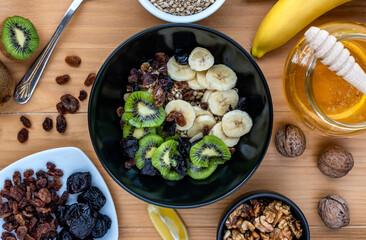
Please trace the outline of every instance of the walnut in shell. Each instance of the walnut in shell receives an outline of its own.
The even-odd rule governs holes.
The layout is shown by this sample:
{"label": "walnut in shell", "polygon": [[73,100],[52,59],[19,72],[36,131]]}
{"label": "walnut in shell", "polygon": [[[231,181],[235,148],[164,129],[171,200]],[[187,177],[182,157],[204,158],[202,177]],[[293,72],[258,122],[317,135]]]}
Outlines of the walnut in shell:
{"label": "walnut in shell", "polygon": [[327,227],[331,228],[332,229],[338,229],[346,226],[349,225],[350,221],[350,214],[348,206],[346,202],[341,196],[335,195],[329,195],[321,200],[320,201],[318,207],[318,212],[321,218]]}
{"label": "walnut in shell", "polygon": [[352,154],[348,152],[345,148],[336,145],[332,145],[327,147],[318,157],[318,166],[321,172],[325,175],[334,178],[339,178],[345,176],[353,168],[354,164],[354,160]]}
{"label": "walnut in shell", "polygon": [[302,155],[305,150],[306,146],[306,139],[304,134],[302,130],[296,126],[289,124],[286,125],[281,127],[277,132],[275,138],[275,143],[277,151],[282,155],[290,158],[297,157],[301,155]]}

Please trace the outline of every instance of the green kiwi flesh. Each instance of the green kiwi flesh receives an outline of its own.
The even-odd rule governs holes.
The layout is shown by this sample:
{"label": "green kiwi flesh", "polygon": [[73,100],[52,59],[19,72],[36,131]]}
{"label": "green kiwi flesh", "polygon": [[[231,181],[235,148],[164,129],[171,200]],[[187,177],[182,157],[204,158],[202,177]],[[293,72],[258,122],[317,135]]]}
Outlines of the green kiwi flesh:
{"label": "green kiwi flesh", "polygon": [[122,120],[129,122],[132,125],[137,128],[150,127],[157,127],[161,125],[165,120],[166,114],[163,107],[156,108],[153,103],[154,103],[154,99],[152,94],[148,92],[142,91],[136,91],[131,94],[128,98],[125,104],[125,112],[122,117]]}
{"label": "green kiwi flesh", "polygon": [[39,45],[39,37],[36,30],[34,26],[29,20],[19,16],[12,16],[14,17],[9,17],[2,23],[0,31],[0,39],[1,37],[0,45],[0,49],[4,54],[7,57],[12,60],[21,61],[29,58],[38,49]]}
{"label": "green kiwi flesh", "polygon": [[123,128],[123,138],[130,136],[134,137],[139,140],[140,139],[150,134],[156,134],[156,128],[147,128],[149,127],[141,128],[137,128],[126,122]]}
{"label": "green kiwi flesh", "polygon": [[176,161],[173,157],[180,154],[177,151],[178,142],[177,142],[173,140],[169,140],[167,141],[166,141],[157,148],[154,152],[152,158],[152,165],[157,169],[158,169],[162,177],[168,180],[179,180],[183,178],[183,176],[176,172],[176,171],[172,168],[177,166],[177,162]]}
{"label": "green kiwi flesh", "polygon": [[202,180],[208,178],[217,168],[218,164],[213,162],[214,163],[210,163],[208,167],[199,167],[195,165],[188,159],[187,160],[187,172],[190,177],[196,180]]}
{"label": "green kiwi flesh", "polygon": [[224,163],[231,158],[231,154],[229,148],[218,138],[214,136],[207,135],[200,141],[191,147],[190,152],[190,158],[193,164],[198,167],[209,167],[211,163],[223,164]]}
{"label": "green kiwi flesh", "polygon": [[0,106],[1,106],[5,103],[10,100],[14,91],[15,83],[10,73],[4,64],[0,61]]}
{"label": "green kiwi flesh", "polygon": [[139,148],[135,155],[136,165],[140,170],[143,168],[146,160],[152,160],[152,158],[153,154],[158,147],[164,142],[163,138],[155,134],[151,134],[142,138],[139,142]]}
{"label": "green kiwi flesh", "polygon": [[165,141],[166,139],[166,141],[171,140],[175,140],[181,137],[180,136],[179,134],[175,134],[174,136],[170,136],[166,137]]}

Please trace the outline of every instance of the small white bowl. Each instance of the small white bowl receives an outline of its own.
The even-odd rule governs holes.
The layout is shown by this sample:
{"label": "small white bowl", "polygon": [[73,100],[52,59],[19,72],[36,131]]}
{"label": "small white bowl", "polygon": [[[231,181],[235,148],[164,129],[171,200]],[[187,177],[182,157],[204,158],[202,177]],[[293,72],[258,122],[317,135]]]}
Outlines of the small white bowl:
{"label": "small white bowl", "polygon": [[153,15],[159,18],[168,22],[179,23],[190,23],[198,21],[203,19],[209,16],[219,9],[225,1],[226,0],[217,0],[211,5],[207,8],[201,12],[193,15],[185,16],[178,16],[171,14],[166,13],[160,10],[151,3],[150,0],[139,0],[140,4],[148,11]]}

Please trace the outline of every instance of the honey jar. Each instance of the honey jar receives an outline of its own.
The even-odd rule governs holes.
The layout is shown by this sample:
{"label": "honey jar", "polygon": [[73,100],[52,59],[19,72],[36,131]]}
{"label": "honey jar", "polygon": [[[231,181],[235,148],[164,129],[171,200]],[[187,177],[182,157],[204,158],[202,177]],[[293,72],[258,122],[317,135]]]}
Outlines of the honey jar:
{"label": "honey jar", "polygon": [[[296,118],[313,131],[324,136],[343,136],[358,133],[366,130],[366,96],[334,72],[330,70],[317,59],[312,51],[303,37],[296,45],[291,52],[286,62],[284,74],[284,90],[287,101]],[[350,52],[362,69],[366,72],[366,26],[360,23],[348,22],[333,22],[318,27],[327,31],[336,37]]]}

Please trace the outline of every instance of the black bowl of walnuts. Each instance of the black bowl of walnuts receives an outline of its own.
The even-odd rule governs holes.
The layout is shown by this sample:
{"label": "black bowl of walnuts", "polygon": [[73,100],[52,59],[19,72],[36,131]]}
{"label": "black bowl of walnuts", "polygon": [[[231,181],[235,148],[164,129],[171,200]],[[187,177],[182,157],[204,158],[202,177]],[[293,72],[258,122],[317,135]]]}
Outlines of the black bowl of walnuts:
{"label": "black bowl of walnuts", "polygon": [[119,185],[135,196],[147,202],[166,207],[181,208],[189,208],[198,207],[212,203],[226,197],[246,182],[260,165],[269,144],[272,129],[273,113],[271,97],[265,78],[256,63],[240,45],[225,35],[206,27],[188,24],[169,24],[151,28],[135,35],[126,41],[115,50],[106,61],[99,72],[91,92],[88,115],[90,136],[97,156],[106,170]]}
{"label": "black bowl of walnuts", "polygon": [[217,234],[217,240],[234,240],[257,239],[262,239],[271,240],[282,239],[293,240],[297,239],[304,240],[310,240],[310,235],[309,226],[305,217],[305,216],[297,205],[287,198],[277,193],[269,191],[255,191],[244,194],[237,199],[235,203],[226,210],[219,224]]}

